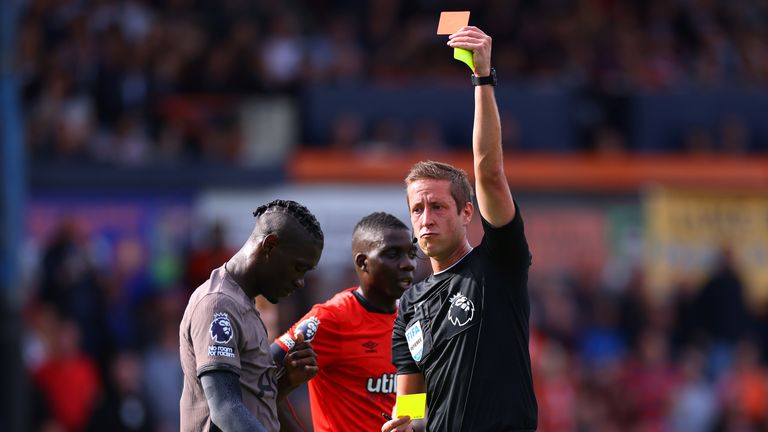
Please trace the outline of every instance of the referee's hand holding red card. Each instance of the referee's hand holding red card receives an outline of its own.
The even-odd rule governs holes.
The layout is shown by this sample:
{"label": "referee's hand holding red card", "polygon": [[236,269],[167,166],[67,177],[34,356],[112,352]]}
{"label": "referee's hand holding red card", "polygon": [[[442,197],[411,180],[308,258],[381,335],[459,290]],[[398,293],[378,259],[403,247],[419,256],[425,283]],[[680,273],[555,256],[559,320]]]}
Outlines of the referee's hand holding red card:
{"label": "referee's hand holding red card", "polygon": [[472,52],[475,69],[474,72],[477,76],[486,76],[490,74],[491,60],[492,38],[486,34],[480,29],[474,26],[465,26],[449,36],[449,40],[446,44],[453,48],[462,48]]}

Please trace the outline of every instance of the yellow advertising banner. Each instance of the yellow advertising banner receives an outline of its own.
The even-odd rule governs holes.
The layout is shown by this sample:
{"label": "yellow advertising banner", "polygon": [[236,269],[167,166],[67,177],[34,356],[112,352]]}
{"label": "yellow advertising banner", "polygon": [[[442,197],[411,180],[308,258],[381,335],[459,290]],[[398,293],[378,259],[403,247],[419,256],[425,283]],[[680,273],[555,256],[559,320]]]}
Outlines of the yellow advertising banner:
{"label": "yellow advertising banner", "polygon": [[646,223],[646,259],[649,287],[661,297],[682,284],[692,284],[699,287],[715,269],[719,258],[725,253],[730,254],[745,285],[747,298],[754,307],[768,300],[768,191],[713,191],[678,189],[658,187],[648,190],[643,203]]}

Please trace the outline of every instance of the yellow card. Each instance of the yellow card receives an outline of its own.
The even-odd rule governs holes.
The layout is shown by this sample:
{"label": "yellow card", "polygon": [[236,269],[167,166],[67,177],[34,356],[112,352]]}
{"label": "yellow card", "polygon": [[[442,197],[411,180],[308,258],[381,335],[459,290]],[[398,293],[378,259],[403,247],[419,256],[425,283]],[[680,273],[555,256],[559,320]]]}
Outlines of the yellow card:
{"label": "yellow card", "polygon": [[461,48],[454,48],[454,58],[465,63],[474,73],[473,52],[468,50]]}
{"label": "yellow card", "polygon": [[426,393],[417,393],[419,394],[397,395],[395,415],[397,417],[408,416],[412,419],[419,419],[424,418],[426,403]]}
{"label": "yellow card", "polygon": [[463,27],[468,25],[470,15],[470,11],[443,11],[440,16],[438,25],[437,34],[440,35],[449,35],[454,33]]}

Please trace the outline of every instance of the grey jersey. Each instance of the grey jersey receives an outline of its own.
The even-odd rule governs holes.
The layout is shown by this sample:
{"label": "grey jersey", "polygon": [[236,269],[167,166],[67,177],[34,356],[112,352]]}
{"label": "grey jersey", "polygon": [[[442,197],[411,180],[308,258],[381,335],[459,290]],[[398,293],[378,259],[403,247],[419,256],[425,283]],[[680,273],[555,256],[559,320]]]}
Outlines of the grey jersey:
{"label": "grey jersey", "polygon": [[180,356],[184,377],[184,385],[180,403],[182,431],[208,431],[212,429],[208,405],[199,377],[207,371],[218,370],[231,371],[239,375],[243,401],[247,409],[270,431],[279,431],[276,404],[277,389],[276,376],[277,369],[270,353],[267,331],[255,306],[254,300],[248,297],[222,266],[212,272],[211,277],[192,294],[180,325]]}

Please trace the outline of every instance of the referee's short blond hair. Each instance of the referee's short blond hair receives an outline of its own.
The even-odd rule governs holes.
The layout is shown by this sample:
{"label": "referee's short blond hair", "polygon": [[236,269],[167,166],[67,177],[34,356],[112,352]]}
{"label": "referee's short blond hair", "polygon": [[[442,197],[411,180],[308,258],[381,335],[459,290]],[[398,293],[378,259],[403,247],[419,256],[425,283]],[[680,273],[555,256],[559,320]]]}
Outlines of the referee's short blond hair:
{"label": "referee's short blond hair", "polygon": [[428,179],[433,180],[448,180],[451,184],[451,194],[457,206],[457,212],[461,212],[465,205],[472,200],[473,191],[466,172],[449,164],[435,161],[420,161],[413,165],[405,180],[406,188],[415,181]]}

